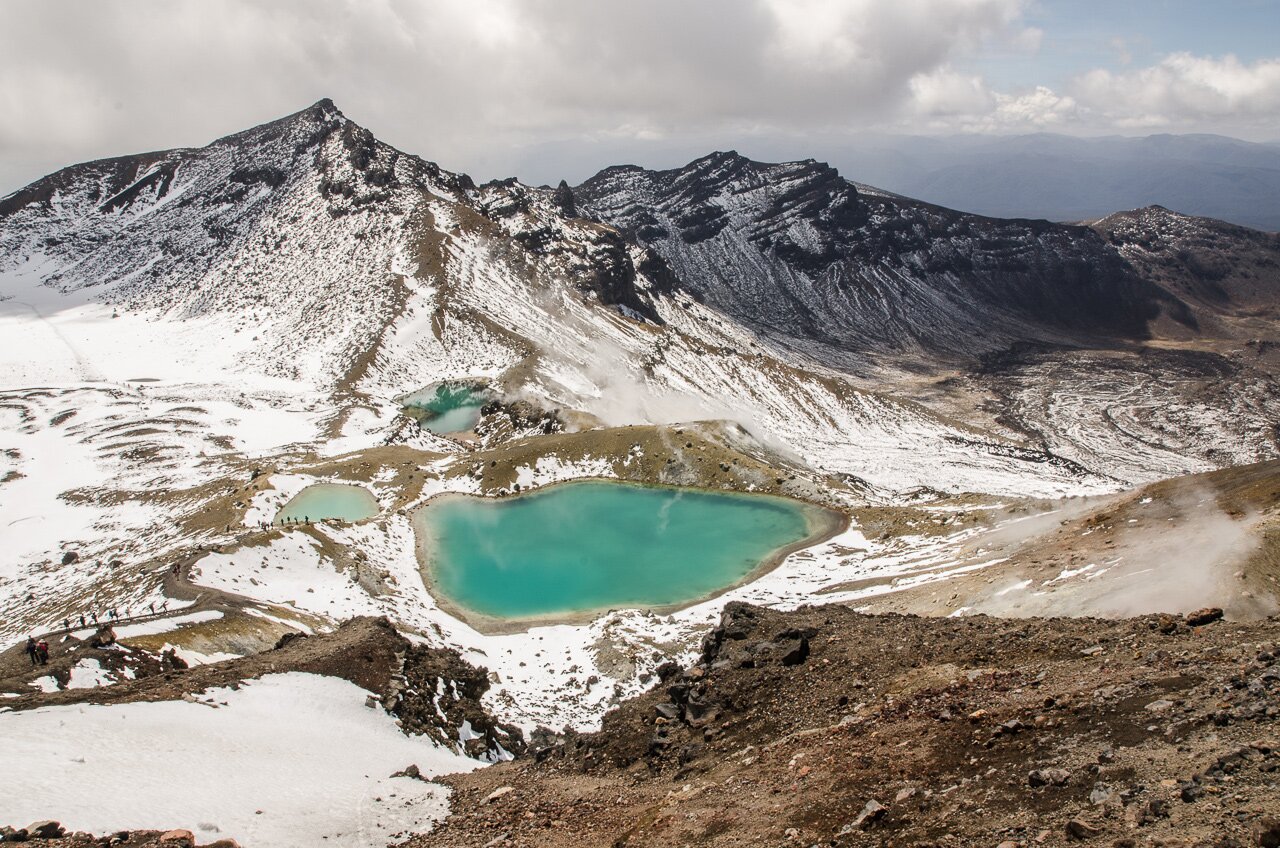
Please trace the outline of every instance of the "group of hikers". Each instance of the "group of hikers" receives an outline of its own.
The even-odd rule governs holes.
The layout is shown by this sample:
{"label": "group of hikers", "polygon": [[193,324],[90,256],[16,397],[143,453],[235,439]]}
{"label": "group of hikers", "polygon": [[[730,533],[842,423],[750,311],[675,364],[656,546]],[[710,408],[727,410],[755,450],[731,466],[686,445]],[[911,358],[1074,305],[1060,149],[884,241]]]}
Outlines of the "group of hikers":
{"label": "group of hikers", "polygon": [[[91,610],[86,613],[82,612],[77,616],[80,628],[99,625],[101,623],[96,612]],[[158,605],[153,601],[148,604],[149,614],[154,615],[167,611],[168,603],[167,598]],[[119,622],[122,618],[116,608],[110,608],[105,615],[108,623]],[[68,617],[63,620],[63,629],[69,631],[73,629],[76,619]]]}
{"label": "group of hikers", "polygon": [[[49,653],[48,643],[43,639],[37,640],[29,635],[25,648],[33,666],[47,664]],[[95,610],[77,614],[79,627],[83,628],[93,626],[97,626],[101,623]],[[147,606],[151,615],[166,612],[168,605],[167,598],[158,605],[153,601]],[[106,611],[105,617],[109,623],[117,622],[122,618],[115,607]],[[75,624],[75,619],[68,617],[62,621],[64,631],[71,631]]]}
{"label": "group of hikers", "polygon": [[30,658],[32,666],[43,665],[47,665],[49,656],[49,647],[47,642],[42,639],[38,641],[29,635],[25,649]]}
{"label": "group of hikers", "polygon": [[301,519],[295,518],[285,518],[279,519],[278,523],[282,526],[305,524],[309,526],[310,522],[309,516],[305,516]]}
{"label": "group of hikers", "polygon": [[[86,627],[99,624],[99,619],[96,613],[91,610],[87,614],[82,612],[78,616],[79,623],[80,627]],[[116,609],[112,608],[106,614],[108,620],[118,620],[119,616]],[[73,619],[69,617],[64,619],[63,624],[65,630],[71,630],[73,626]]]}

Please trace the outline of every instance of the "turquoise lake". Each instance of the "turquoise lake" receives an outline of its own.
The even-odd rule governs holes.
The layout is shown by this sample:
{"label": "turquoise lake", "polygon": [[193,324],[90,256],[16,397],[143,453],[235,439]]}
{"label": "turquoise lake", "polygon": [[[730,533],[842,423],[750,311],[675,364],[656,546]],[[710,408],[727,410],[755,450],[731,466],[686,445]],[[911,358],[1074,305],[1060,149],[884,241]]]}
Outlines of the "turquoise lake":
{"label": "turquoise lake", "polygon": [[460,385],[441,384],[409,394],[399,400],[402,405],[421,414],[419,422],[425,429],[438,434],[445,434],[465,432],[473,429],[480,419],[482,408],[490,399],[484,392],[468,386]]}
{"label": "turquoise lake", "polygon": [[380,511],[378,503],[370,492],[362,486],[324,483],[308,486],[287,502],[276,515],[276,522],[331,519],[358,521],[376,516]]}
{"label": "turquoise lake", "polygon": [[728,494],[591,481],[554,486],[544,491],[498,500],[448,496],[419,509],[414,516],[434,590],[458,606],[493,618],[516,619],[629,607],[658,607],[695,601],[737,583],[780,550],[816,536],[824,524],[831,526],[836,517],[815,507],[775,497]]}

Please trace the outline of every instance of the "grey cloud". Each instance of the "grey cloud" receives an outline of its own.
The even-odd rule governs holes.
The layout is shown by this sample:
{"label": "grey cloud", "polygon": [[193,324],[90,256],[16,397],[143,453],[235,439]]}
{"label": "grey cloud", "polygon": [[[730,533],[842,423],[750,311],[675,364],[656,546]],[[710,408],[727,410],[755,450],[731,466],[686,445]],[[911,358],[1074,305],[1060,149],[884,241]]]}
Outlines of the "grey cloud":
{"label": "grey cloud", "polygon": [[212,2],[169,0],[46,1],[0,4],[0,193],[75,161],[160,148],[202,145],[222,135],[295,111],[326,95],[386,142],[483,179],[514,174],[534,182],[580,179],[608,164],[675,165],[714,148],[790,156],[820,155],[815,141],[877,129],[904,132],[1103,132],[1148,127],[1171,131],[1216,129],[1258,137],[1280,135],[1275,105],[1280,94],[1275,61],[1245,67],[1231,61],[1173,57],[1150,69],[1085,73],[1060,93],[1029,83],[1024,91],[997,92],[964,64],[993,44],[1034,51],[1040,33],[1021,22],[1026,0],[410,0],[223,0]]}
{"label": "grey cloud", "polygon": [[894,115],[910,95],[910,81],[993,38],[1016,37],[1022,0],[657,0],[641,3],[588,0],[375,0],[296,0],[267,4],[237,0],[216,2],[49,2],[0,6],[0,186],[11,188],[71,161],[179,145],[196,145],[331,96],[343,110],[392,144],[483,177],[502,175],[540,145],[558,141],[583,150],[707,138],[867,125]]}

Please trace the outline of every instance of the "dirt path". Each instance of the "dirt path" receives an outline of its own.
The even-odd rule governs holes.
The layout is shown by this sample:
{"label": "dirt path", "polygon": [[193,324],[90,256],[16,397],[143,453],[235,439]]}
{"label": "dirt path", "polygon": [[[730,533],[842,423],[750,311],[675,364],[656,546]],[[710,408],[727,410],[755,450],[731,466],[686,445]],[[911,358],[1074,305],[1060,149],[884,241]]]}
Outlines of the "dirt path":
{"label": "dirt path", "polygon": [[[113,629],[180,618],[201,612],[215,611],[229,616],[247,608],[264,610],[268,605],[242,595],[193,583],[190,578],[191,567],[209,552],[198,549],[184,555],[167,569],[160,587],[168,599],[191,602],[171,609],[166,608],[115,618],[100,616],[96,621],[86,616],[84,625],[78,625],[79,615],[73,617],[71,626],[31,634],[38,641],[46,641],[49,646],[49,664],[32,666],[25,650],[25,637],[0,653],[0,691],[26,692],[32,681],[64,669],[68,662],[104,627]],[[124,637],[125,644],[133,641],[128,637]]]}

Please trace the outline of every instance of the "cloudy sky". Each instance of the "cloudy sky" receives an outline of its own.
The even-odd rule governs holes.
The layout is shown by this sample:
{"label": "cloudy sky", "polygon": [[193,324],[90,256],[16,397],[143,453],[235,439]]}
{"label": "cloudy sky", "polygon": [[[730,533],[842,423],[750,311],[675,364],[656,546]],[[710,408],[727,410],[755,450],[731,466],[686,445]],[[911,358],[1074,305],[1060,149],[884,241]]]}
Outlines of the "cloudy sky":
{"label": "cloudy sky", "polygon": [[805,139],[882,132],[911,134],[1058,132],[1073,134],[1215,132],[1253,140],[1280,141],[1280,0],[561,0],[127,0],[15,0],[0,5],[0,195],[70,162],[145,150],[197,145],[331,97],[345,113],[391,144],[483,179],[514,174],[533,182],[581,178],[611,163],[669,164],[710,149],[804,149]]}

